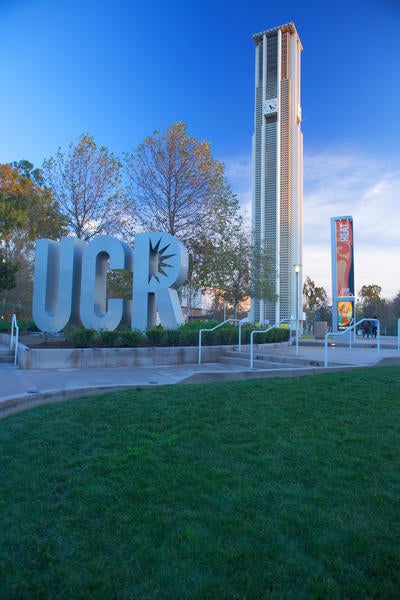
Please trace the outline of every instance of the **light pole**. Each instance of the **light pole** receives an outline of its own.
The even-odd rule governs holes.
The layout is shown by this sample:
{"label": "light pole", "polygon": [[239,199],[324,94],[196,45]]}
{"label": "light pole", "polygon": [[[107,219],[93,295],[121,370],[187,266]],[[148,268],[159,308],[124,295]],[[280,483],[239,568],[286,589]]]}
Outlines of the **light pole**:
{"label": "light pole", "polygon": [[295,308],[296,330],[296,353],[295,351],[296,356],[299,356],[299,275],[301,267],[301,265],[297,264],[294,267],[296,278],[296,304]]}

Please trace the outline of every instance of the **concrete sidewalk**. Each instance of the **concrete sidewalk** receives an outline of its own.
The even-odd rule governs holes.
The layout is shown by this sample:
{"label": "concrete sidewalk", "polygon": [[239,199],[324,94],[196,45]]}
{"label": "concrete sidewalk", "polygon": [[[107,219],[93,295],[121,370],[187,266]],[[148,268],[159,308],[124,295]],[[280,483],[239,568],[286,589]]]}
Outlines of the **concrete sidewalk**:
{"label": "concrete sidewalk", "polygon": [[135,387],[144,387],[176,384],[239,380],[253,378],[262,376],[260,370],[243,369],[243,367],[213,363],[201,365],[185,365],[129,368],[85,369],[22,370],[12,365],[6,364],[0,365],[0,418],[39,405],[63,400]]}
{"label": "concrete sidewalk", "polygon": [[[296,368],[292,366],[282,369],[250,369],[249,367],[216,363],[175,365],[129,368],[22,370],[10,364],[0,364],[0,418],[19,411],[41,404],[127,388],[172,384],[243,380],[267,377],[290,377],[324,372],[324,345],[316,345],[314,340],[304,340],[299,347],[299,357],[307,360],[311,366]],[[390,343],[381,344],[380,353],[372,342],[358,344],[350,349],[344,345],[328,346],[328,371],[333,371],[382,364],[400,364],[400,353],[397,349],[397,338],[393,338]],[[277,348],[271,348],[271,352],[278,356],[295,357],[295,347],[281,345]]]}

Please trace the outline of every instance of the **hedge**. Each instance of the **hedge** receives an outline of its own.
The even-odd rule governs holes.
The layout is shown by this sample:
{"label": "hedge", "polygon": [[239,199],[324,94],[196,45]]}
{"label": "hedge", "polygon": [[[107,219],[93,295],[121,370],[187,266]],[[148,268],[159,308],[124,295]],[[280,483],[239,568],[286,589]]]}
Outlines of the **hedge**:
{"label": "hedge", "polygon": [[[220,323],[216,320],[207,322],[194,322],[186,323],[175,329],[170,329],[159,326],[148,328],[145,333],[135,330],[116,330],[112,331],[104,330],[97,331],[80,327],[73,327],[69,326],[63,331],[65,339],[77,347],[93,347],[98,346],[107,347],[166,346],[198,346],[200,329],[205,330],[202,334],[202,345],[238,345],[238,327],[230,324],[226,324],[212,331],[206,331],[213,328]],[[282,326],[270,330],[266,333],[260,333],[253,336],[254,343],[277,343],[287,341],[289,337],[289,327]],[[241,328],[241,342],[249,345],[251,332],[255,328],[247,325]],[[27,322],[19,321],[20,331],[32,331],[36,329],[33,322]],[[0,321],[0,331],[10,331],[11,325],[8,321]]]}

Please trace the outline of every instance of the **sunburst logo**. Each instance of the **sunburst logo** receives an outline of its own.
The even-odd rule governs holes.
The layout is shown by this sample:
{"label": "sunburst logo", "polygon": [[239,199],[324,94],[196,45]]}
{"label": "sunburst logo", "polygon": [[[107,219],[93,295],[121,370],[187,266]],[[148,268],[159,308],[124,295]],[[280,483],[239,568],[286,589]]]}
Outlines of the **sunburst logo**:
{"label": "sunburst logo", "polygon": [[159,284],[161,275],[168,278],[167,269],[175,266],[173,260],[177,253],[167,253],[170,247],[169,243],[162,247],[161,246],[162,239],[160,238],[154,246],[153,243],[150,239],[150,249],[149,272],[149,276],[148,280],[149,282],[154,278]]}

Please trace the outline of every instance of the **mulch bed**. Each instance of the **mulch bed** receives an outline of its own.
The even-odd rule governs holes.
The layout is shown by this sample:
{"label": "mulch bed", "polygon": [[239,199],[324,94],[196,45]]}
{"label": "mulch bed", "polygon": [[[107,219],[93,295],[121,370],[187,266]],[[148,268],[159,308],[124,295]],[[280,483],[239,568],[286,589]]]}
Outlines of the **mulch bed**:
{"label": "mulch bed", "polygon": [[63,342],[59,341],[61,342],[45,342],[31,343],[21,342],[23,343],[30,348],[35,349],[33,348],[50,349],[59,349],[72,348],[76,347],[72,344],[68,342]]}
{"label": "mulch bed", "polygon": [[[23,344],[32,349],[65,349],[78,348],[73,343],[67,341],[62,338],[51,338],[49,339],[38,335],[30,334],[23,334],[19,336],[19,342]],[[90,347],[104,348],[105,346],[98,344]]]}
{"label": "mulch bed", "polygon": [[47,339],[44,337],[37,335],[27,334],[23,334],[19,336],[19,342],[31,348],[55,349],[72,348],[75,346],[71,343],[62,338],[57,338]]}

